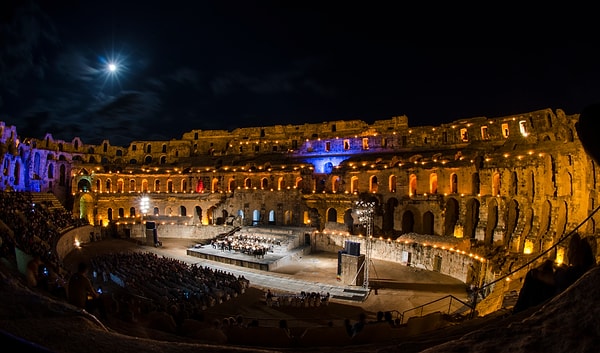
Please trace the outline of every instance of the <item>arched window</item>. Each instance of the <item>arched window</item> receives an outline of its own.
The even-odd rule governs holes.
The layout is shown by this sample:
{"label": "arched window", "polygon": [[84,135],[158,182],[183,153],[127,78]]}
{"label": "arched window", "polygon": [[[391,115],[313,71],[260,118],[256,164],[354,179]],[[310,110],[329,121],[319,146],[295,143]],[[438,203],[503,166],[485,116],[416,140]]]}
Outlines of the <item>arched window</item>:
{"label": "arched window", "polygon": [[430,193],[433,194],[437,194],[438,184],[438,178],[436,173],[432,173],[431,175],[430,173]]}
{"label": "arched window", "polygon": [[61,164],[60,168],[59,166],[59,185],[61,186],[65,186],[66,184],[66,168],[64,164]]}
{"label": "arched window", "polygon": [[457,194],[458,192],[458,176],[456,173],[452,173],[451,175],[450,186],[450,193],[453,194]]}
{"label": "arched window", "polygon": [[417,177],[415,174],[411,174],[409,178],[409,196],[413,196],[417,194]]}
{"label": "arched window", "polygon": [[494,173],[492,177],[492,195],[495,196],[500,195],[501,181],[501,177],[499,173]]}
{"label": "arched window", "polygon": [[396,192],[396,176],[394,175],[390,175],[389,178],[389,192],[394,193]]}
{"label": "arched window", "polygon": [[376,193],[378,190],[378,181],[377,176],[374,175],[370,177],[370,192],[372,193]]}
{"label": "arched window", "polygon": [[352,193],[356,193],[359,191],[359,187],[358,182],[359,181],[357,176],[352,176],[351,179],[351,191]]}

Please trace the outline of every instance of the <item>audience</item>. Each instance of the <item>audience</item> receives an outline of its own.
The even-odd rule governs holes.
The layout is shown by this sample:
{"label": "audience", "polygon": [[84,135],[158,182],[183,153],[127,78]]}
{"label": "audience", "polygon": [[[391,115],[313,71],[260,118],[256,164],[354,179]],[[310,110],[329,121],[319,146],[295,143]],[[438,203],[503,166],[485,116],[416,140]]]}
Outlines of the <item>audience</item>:
{"label": "audience", "polygon": [[[131,252],[106,254],[90,259],[90,264],[80,263],[77,272],[71,275],[63,266],[55,250],[60,235],[71,228],[87,224],[85,220],[78,219],[63,208],[43,204],[33,204],[31,194],[25,192],[0,192],[0,257],[13,262],[16,248],[33,258],[27,265],[25,281],[30,288],[42,289],[53,296],[62,299],[103,319],[107,319],[109,313],[124,321],[140,324],[140,319],[157,318],[150,323],[165,332],[182,333],[181,327],[192,320],[203,322],[206,309],[243,294],[249,286],[249,281],[243,277],[197,265],[189,265],[182,261],[159,256],[154,253]],[[213,246],[232,251],[239,251],[261,255],[282,245],[277,239],[258,236],[228,234],[225,238],[214,241]],[[268,290],[266,297],[267,303],[280,306],[314,307],[327,306],[331,294],[303,292],[295,295],[276,295]],[[206,325],[213,331],[211,340],[223,343],[227,340],[225,332],[232,327],[244,328],[259,327],[259,320],[251,317],[248,323],[241,314],[214,321],[212,325]],[[347,318],[344,324],[350,336],[356,335],[366,325],[366,315],[362,313],[359,319],[353,326]],[[292,338],[287,320],[281,320],[275,329],[283,330]],[[111,288],[108,293],[99,293],[94,287]],[[328,325],[332,328],[333,322],[329,321]]]}

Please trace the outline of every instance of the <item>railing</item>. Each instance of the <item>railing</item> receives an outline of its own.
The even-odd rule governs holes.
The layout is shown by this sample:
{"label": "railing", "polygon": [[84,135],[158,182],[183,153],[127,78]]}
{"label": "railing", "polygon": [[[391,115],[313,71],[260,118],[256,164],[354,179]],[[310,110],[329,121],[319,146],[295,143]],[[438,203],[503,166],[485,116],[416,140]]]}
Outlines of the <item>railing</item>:
{"label": "railing", "polygon": [[[472,305],[455,297],[452,295],[447,295],[447,296],[440,298],[405,311],[399,314],[400,322],[402,325],[405,318],[423,316],[424,313],[439,312],[445,312],[448,314],[459,312],[461,309],[465,309],[472,310]],[[413,315],[406,315],[412,312],[415,314]],[[446,301],[448,302],[446,308]]]}

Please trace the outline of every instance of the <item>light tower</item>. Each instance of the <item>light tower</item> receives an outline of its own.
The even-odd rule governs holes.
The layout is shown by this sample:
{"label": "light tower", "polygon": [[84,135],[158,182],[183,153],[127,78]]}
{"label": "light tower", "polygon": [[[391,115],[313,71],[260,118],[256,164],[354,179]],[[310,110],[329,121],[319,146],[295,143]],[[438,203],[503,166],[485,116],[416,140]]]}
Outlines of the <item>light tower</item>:
{"label": "light tower", "polygon": [[369,287],[369,269],[371,258],[373,225],[373,221],[375,202],[362,200],[360,200],[355,202],[355,209],[358,216],[358,220],[360,224],[364,225],[366,231],[365,240],[365,261],[363,265],[364,266],[364,281],[363,285],[367,290]]}

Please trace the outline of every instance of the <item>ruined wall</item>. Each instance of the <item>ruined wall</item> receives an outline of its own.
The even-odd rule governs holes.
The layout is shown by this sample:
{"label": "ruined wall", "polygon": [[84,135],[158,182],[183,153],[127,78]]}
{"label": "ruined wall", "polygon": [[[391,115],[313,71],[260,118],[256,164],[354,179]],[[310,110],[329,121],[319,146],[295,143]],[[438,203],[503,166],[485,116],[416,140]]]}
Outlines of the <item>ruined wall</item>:
{"label": "ruined wall", "polygon": [[[495,118],[479,117],[458,120],[437,126],[409,126],[407,116],[397,117],[368,124],[360,120],[334,121],[315,124],[267,126],[214,131],[191,130],[180,139],[165,141],[134,141],[128,147],[112,146],[108,140],[98,145],[87,145],[75,137],[71,142],[55,141],[49,134],[42,140],[28,139],[23,143],[16,140],[16,128],[2,125],[3,171],[1,188],[5,189],[28,190],[52,191],[64,200],[73,199],[73,212],[96,222],[108,220],[111,208],[113,221],[126,221],[132,208],[138,214],[140,194],[150,195],[160,214],[181,217],[183,209],[192,224],[215,224],[233,216],[241,225],[310,226],[322,231],[332,221],[349,231],[354,203],[360,200],[372,200],[377,204],[373,220],[375,235],[394,240],[405,234],[415,233],[443,238],[468,240],[470,251],[486,257],[499,251],[526,257],[543,251],[580,225],[598,205],[598,168],[583,150],[573,127],[579,115],[567,115],[561,110],[543,110]],[[583,236],[596,237],[599,214],[578,229]],[[559,262],[565,260],[565,248],[561,247],[549,255]],[[463,269],[450,269],[458,278],[465,275]],[[63,183],[57,182],[57,175],[65,176]],[[54,174],[47,172],[52,164]]]}

